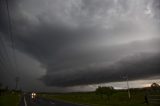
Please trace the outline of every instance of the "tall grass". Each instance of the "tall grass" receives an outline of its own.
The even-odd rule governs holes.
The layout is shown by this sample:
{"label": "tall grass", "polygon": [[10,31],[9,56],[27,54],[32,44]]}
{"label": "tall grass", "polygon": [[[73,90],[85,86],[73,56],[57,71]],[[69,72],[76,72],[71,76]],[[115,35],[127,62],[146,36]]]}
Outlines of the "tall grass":
{"label": "tall grass", "polygon": [[2,96],[0,96],[0,106],[18,106],[20,101],[20,95],[18,94],[6,94]]}
{"label": "tall grass", "polygon": [[117,91],[111,95],[109,100],[107,96],[108,95],[99,95],[94,92],[82,93],[71,93],[55,94],[41,94],[40,96],[51,99],[65,101],[74,103],[85,104],[92,106],[147,106],[144,102],[144,93],[145,95],[144,91],[131,91],[131,99],[128,99],[128,96],[127,91]]}

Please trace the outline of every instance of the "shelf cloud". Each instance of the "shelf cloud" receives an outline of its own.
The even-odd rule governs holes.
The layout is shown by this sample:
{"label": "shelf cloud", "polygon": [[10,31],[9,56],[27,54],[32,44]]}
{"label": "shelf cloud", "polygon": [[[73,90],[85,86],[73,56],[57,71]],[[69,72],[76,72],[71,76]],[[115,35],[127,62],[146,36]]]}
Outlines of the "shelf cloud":
{"label": "shelf cloud", "polygon": [[[159,29],[160,27],[160,0],[85,0],[21,0],[13,0],[8,2],[12,25],[13,37],[16,51],[20,52],[37,61],[41,64],[40,68],[45,69],[45,73],[41,74],[37,71],[39,76],[36,80],[41,82],[47,86],[63,87],[85,85],[119,81],[123,80],[119,76],[127,74],[131,80],[144,79],[151,78],[155,76],[160,76],[160,47],[159,49],[160,41]],[[8,32],[9,30],[8,19],[5,2],[2,0],[2,4],[0,12],[0,35],[7,46],[5,47],[10,50],[8,51],[11,58],[12,50],[10,37]],[[27,63],[22,68],[29,67]],[[1,45],[0,48],[3,52],[3,48]],[[19,59],[22,56],[17,54]],[[20,63],[21,60],[17,61]]]}

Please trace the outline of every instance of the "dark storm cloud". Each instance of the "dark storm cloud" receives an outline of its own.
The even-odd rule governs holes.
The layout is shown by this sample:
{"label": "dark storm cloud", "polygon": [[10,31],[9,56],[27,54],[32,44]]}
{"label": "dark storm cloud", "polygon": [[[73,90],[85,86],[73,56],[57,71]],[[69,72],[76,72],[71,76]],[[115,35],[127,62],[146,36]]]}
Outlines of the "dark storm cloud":
{"label": "dark storm cloud", "polygon": [[[159,54],[155,54],[160,51],[159,47],[160,43],[159,36],[155,30],[159,28],[157,24],[151,22],[153,21],[157,21],[159,15],[157,10],[158,6],[154,7],[157,3],[143,0],[140,2],[137,0],[136,2],[129,0],[125,1],[121,0],[72,0],[74,1],[66,0],[34,0],[36,1],[28,0],[17,0],[14,2],[9,2],[11,18],[12,20],[12,27],[16,50],[28,55],[34,59],[38,60],[46,70],[46,74],[39,77],[47,86],[66,86],[79,85],[92,84],[105,82],[120,81],[119,75],[124,73],[129,75],[132,80],[135,79],[146,78],[152,76],[159,75],[158,68],[159,70]],[[1,11],[0,26],[0,33],[6,40],[6,42],[11,42],[8,33],[8,20],[5,5]],[[137,56],[138,60],[134,60],[134,57],[129,57],[130,55],[135,56],[143,52],[148,54]],[[128,57],[129,60],[122,60]],[[140,65],[141,69],[136,68]],[[149,6],[147,11],[147,6]],[[146,66],[148,66],[146,70]]]}
{"label": "dark storm cloud", "polygon": [[42,80],[49,86],[53,86],[51,85],[58,86],[69,86],[82,85],[95,84],[107,82],[122,81],[122,76],[127,75],[128,75],[130,80],[140,79],[144,79],[148,78],[152,76],[159,76],[160,74],[159,69],[160,71],[160,54],[149,54],[141,53],[141,54],[129,57],[125,59],[119,61],[113,64],[108,66],[98,67],[98,64],[97,66],[89,67],[85,69],[73,70],[67,70],[60,72],[51,72],[46,75]]}
{"label": "dark storm cloud", "polygon": [[155,16],[156,18],[160,18],[160,11],[159,13],[160,9],[160,1],[158,0],[154,0],[152,6],[153,7],[155,12]]}

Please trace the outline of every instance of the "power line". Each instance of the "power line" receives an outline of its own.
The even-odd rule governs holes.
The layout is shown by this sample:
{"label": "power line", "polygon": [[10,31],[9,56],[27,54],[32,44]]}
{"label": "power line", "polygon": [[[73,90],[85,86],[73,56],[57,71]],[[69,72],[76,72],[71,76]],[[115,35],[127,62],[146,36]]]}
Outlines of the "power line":
{"label": "power line", "polygon": [[0,0],[0,7],[3,7],[1,6],[2,4],[2,0]]}
{"label": "power line", "polygon": [[7,10],[8,18],[9,29],[9,33],[11,40],[13,50],[15,50],[15,48],[13,36],[12,27],[10,13],[9,11],[8,0],[4,0],[6,1]]}
{"label": "power line", "polygon": [[[1,47],[0,54],[1,65],[2,63],[6,70],[7,69],[9,68],[7,67],[10,62],[6,62],[9,61],[10,61],[8,51],[6,47],[7,47],[6,44],[5,42],[4,44],[4,41],[3,36],[0,36],[0,49]],[[3,15],[3,6],[4,8],[3,3],[4,3],[3,0],[0,0],[0,10],[2,17]],[[1,32],[0,35],[2,34]]]}
{"label": "power line", "polygon": [[[8,18],[9,29],[9,33],[11,41],[13,52],[13,57],[15,58],[13,58],[15,62],[15,70],[19,69],[18,68],[16,57],[15,50],[15,43],[13,37],[12,27],[11,18],[9,10],[8,0],[4,0],[6,1],[7,10]],[[16,90],[18,85],[19,79],[19,78],[17,75],[16,80]]]}
{"label": "power line", "polygon": [[9,64],[8,60],[9,62],[10,60],[8,52],[6,45],[3,40],[1,36],[0,38],[0,44],[1,42],[0,47],[1,47],[0,56],[1,59],[4,63]]}
{"label": "power line", "polygon": [[15,63],[15,69],[17,69],[17,64],[15,50],[15,43],[13,37],[12,27],[11,18],[9,10],[8,0],[4,0],[6,1],[7,11],[8,17],[9,31],[10,38],[12,46],[11,46],[13,50],[14,59]]}
{"label": "power line", "polygon": [[[3,37],[0,36],[0,44],[1,42],[0,47],[3,48],[4,51],[2,53],[2,48],[1,50],[0,54],[1,52],[1,57],[2,57],[4,62],[6,62],[8,58],[8,62],[10,60],[9,57],[8,51],[7,48],[6,43],[4,43]],[[2,56],[5,54],[5,57]],[[1,33],[0,32],[0,34],[1,34]],[[7,59],[6,60],[6,58],[7,58]]]}

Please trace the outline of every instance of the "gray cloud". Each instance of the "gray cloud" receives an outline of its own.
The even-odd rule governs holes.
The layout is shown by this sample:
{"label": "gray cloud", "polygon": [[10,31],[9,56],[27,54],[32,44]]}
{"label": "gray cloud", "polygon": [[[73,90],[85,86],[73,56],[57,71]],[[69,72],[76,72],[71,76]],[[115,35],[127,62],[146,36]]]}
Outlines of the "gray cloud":
{"label": "gray cloud", "polygon": [[[106,82],[119,81],[119,74],[126,73],[131,76],[131,80],[145,78],[152,76],[159,75],[158,68],[159,56],[158,52],[160,51],[159,47],[160,43],[159,30],[159,10],[159,0],[152,1],[142,0],[125,0],[127,1],[119,0],[73,0],[33,0],[16,0],[9,3],[12,22],[13,33],[14,37],[16,50],[27,55],[41,63],[46,72],[44,76],[39,76],[42,82],[43,82],[48,86],[66,86],[92,84]],[[8,33],[8,29],[6,7],[7,6],[3,5],[0,13],[2,14],[0,20],[0,33],[8,46],[8,49],[10,46],[10,39]],[[134,71],[139,69],[134,69],[141,65],[141,71]],[[134,60],[133,56],[137,56],[138,60]],[[130,60],[123,60],[127,58]],[[151,61],[151,65],[147,65],[150,63]],[[140,56],[136,55],[141,54]]]}
{"label": "gray cloud", "polygon": [[158,52],[158,54],[148,53],[141,53],[133,56],[129,56],[125,58],[113,63],[108,65],[108,64],[101,63],[103,64],[97,64],[89,66],[84,68],[74,69],[65,69],[59,72],[49,71],[48,72],[42,79],[47,85],[52,86],[73,86],[78,85],[95,84],[107,82],[122,81],[121,76],[126,74],[128,75],[130,80],[142,79],[146,79],[151,77],[154,76],[158,76],[160,75],[159,71],[160,67],[160,56]]}

